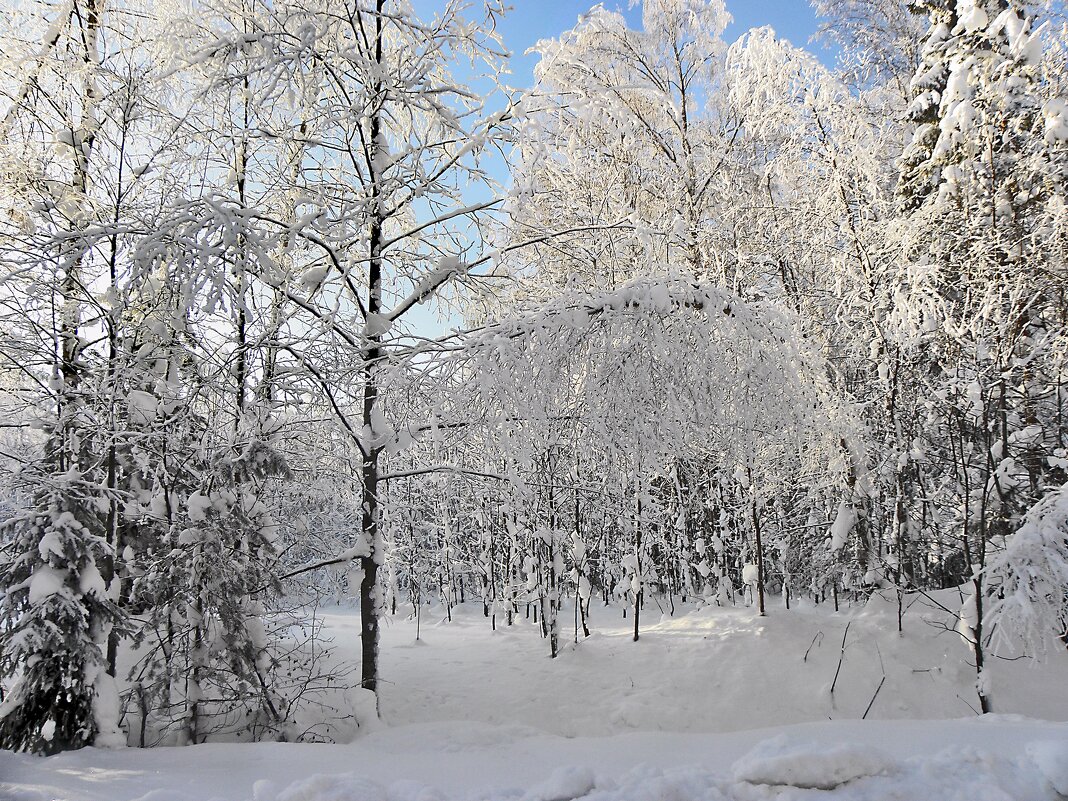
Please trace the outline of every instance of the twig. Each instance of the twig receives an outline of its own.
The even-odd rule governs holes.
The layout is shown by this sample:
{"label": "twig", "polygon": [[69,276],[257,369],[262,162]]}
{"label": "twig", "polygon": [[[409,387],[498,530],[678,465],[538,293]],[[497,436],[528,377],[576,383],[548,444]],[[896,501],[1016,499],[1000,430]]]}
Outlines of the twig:
{"label": "twig", "polygon": [[803,658],[803,662],[807,662],[807,658],[811,649],[815,644],[818,638],[822,643],[823,634],[822,630],[816,632],[810,645],[806,651]]}
{"label": "twig", "polygon": [[862,716],[862,720],[864,720],[872,707],[886,679],[885,667],[878,643],[876,643],[876,649],[882,672],[882,677],[865,711]]}
{"label": "twig", "polygon": [[838,676],[843,663],[845,650],[846,642],[851,621],[848,621],[843,634],[840,656],[832,684],[830,690],[832,697],[834,692]]}
{"label": "twig", "polygon": [[882,687],[885,682],[886,677],[884,673],[876,690],[863,715],[862,716],[862,720],[866,719],[866,717],[873,705]]}
{"label": "twig", "polygon": [[958,694],[957,693],[956,697],[968,706],[971,711],[977,716],[980,714],[978,710],[976,710],[974,706],[965,699]]}

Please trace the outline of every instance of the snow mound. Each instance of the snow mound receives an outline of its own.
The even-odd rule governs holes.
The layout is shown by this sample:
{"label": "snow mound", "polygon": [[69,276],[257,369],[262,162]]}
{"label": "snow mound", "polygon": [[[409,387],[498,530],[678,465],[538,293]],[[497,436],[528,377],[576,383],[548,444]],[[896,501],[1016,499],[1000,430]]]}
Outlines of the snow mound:
{"label": "snow mound", "polygon": [[278,793],[273,783],[261,781],[256,783],[253,801],[443,801],[444,797],[439,790],[415,781],[406,780],[394,782],[388,789],[378,782],[349,773],[345,774],[317,774],[293,783]]}
{"label": "snow mound", "polygon": [[588,768],[580,767],[557,768],[547,780],[535,786],[523,796],[523,801],[573,801],[589,794],[595,788],[595,779],[593,773]]}
{"label": "snow mound", "polygon": [[830,790],[854,780],[890,772],[894,762],[880,751],[867,746],[839,744],[835,745],[804,743],[790,743],[784,734],[761,742],[734,764],[734,776],[737,781],[754,784],[801,787],[799,788]]}
{"label": "snow mound", "polygon": [[373,691],[360,687],[352,687],[345,692],[345,699],[349,710],[359,726],[365,733],[378,730],[382,725],[378,715],[377,699]]}
{"label": "snow mound", "polygon": [[1041,741],[1029,745],[1027,750],[1038,771],[1049,783],[1059,795],[1068,797],[1068,741]]}
{"label": "snow mound", "polygon": [[276,801],[383,801],[389,797],[388,792],[384,787],[376,782],[349,774],[332,775],[316,774],[302,781],[296,782],[277,795]]}

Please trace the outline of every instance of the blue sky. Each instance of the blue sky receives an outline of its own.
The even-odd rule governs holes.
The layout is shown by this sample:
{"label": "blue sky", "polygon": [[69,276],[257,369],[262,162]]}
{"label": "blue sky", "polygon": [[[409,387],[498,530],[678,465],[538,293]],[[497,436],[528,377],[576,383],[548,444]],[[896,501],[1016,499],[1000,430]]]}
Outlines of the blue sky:
{"label": "blue sky", "polygon": [[[591,0],[512,0],[513,9],[504,19],[501,30],[504,43],[513,54],[512,63],[513,83],[520,87],[529,86],[536,57],[522,54],[540,39],[558,36],[575,25],[579,16],[596,4]],[[804,47],[823,57],[830,57],[809,40],[817,30],[818,22],[808,0],[726,0],[727,7],[734,20],[725,33],[725,38],[729,44],[751,28],[769,25],[774,28],[779,36],[787,39],[794,45]],[[633,28],[641,28],[641,7],[629,8],[628,0],[608,0],[602,4],[612,10],[622,10]]]}

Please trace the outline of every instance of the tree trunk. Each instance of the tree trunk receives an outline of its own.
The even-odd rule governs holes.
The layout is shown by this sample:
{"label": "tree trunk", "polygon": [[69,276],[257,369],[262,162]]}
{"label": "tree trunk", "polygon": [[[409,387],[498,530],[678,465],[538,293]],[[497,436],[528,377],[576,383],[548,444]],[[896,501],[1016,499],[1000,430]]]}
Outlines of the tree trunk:
{"label": "tree trunk", "polygon": [[754,529],[756,552],[757,580],[758,612],[760,616],[765,616],[764,577],[764,558],[761,529],[757,503],[755,498],[752,503],[752,516]]}
{"label": "tree trunk", "polygon": [[[368,553],[360,559],[363,574],[360,589],[362,670],[361,686],[377,694],[379,645],[378,570],[382,557],[378,519],[378,481],[380,473],[380,447],[369,441],[365,446],[362,474],[362,536]],[[368,166],[370,170],[372,214],[369,235],[370,259],[369,263],[367,316],[380,315],[382,306],[382,256],[384,220],[381,201],[381,189],[377,155],[382,139],[382,106],[384,99],[384,87],[380,80],[376,84],[374,105],[369,122],[370,136]],[[363,364],[363,423],[365,431],[373,431],[378,395],[378,361],[381,357],[381,334],[378,326],[369,326]],[[383,57],[383,24],[384,0],[377,0],[375,18],[375,63],[381,64]]]}
{"label": "tree trunk", "polygon": [[637,642],[639,638],[639,622],[643,591],[641,576],[641,566],[642,526],[641,517],[642,509],[640,493],[637,502],[637,511],[635,533],[635,578],[638,588],[634,593],[633,620],[633,641]]}

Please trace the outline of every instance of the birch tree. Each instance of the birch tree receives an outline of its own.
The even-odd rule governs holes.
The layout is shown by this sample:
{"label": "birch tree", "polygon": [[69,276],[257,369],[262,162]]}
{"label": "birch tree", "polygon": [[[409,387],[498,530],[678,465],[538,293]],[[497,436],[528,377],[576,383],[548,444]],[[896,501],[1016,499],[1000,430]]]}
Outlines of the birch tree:
{"label": "birch tree", "polygon": [[362,520],[345,558],[358,561],[363,643],[362,687],[374,693],[378,679],[378,623],[382,608],[378,571],[383,562],[379,478],[384,453],[399,431],[387,408],[390,367],[412,350],[403,327],[413,310],[451,283],[463,282],[494,257],[481,249],[479,232],[498,201],[490,194],[475,198],[463,185],[491,186],[479,159],[494,147],[508,113],[505,101],[497,111],[451,75],[450,59],[467,58],[492,90],[502,62],[493,30],[498,7],[486,4],[480,26],[469,25],[461,15],[465,7],[454,3],[428,23],[417,19],[407,4],[381,0],[368,4],[295,3],[275,8],[261,37],[266,44],[262,68],[304,75],[299,130],[288,132],[302,145],[301,165],[293,186],[300,198],[294,223],[254,210],[249,221],[279,244],[288,241],[303,254],[291,268],[280,272],[261,261],[261,277],[284,294],[301,336],[283,347],[310,391],[321,393],[359,454],[360,468],[352,478],[362,494]]}
{"label": "birch tree", "polygon": [[728,233],[718,230],[716,210],[734,123],[708,114],[725,47],[721,37],[730,18],[721,0],[654,0],[642,5],[642,30],[630,29],[622,15],[597,6],[557,40],[539,42],[535,89],[524,99],[513,225],[516,239],[528,238],[533,231],[554,230],[560,233],[542,246],[520,250],[513,268],[523,274],[537,272],[543,291],[573,286],[606,290],[648,273],[656,264],[687,269],[700,279],[714,277],[734,285],[733,270],[718,245]]}

